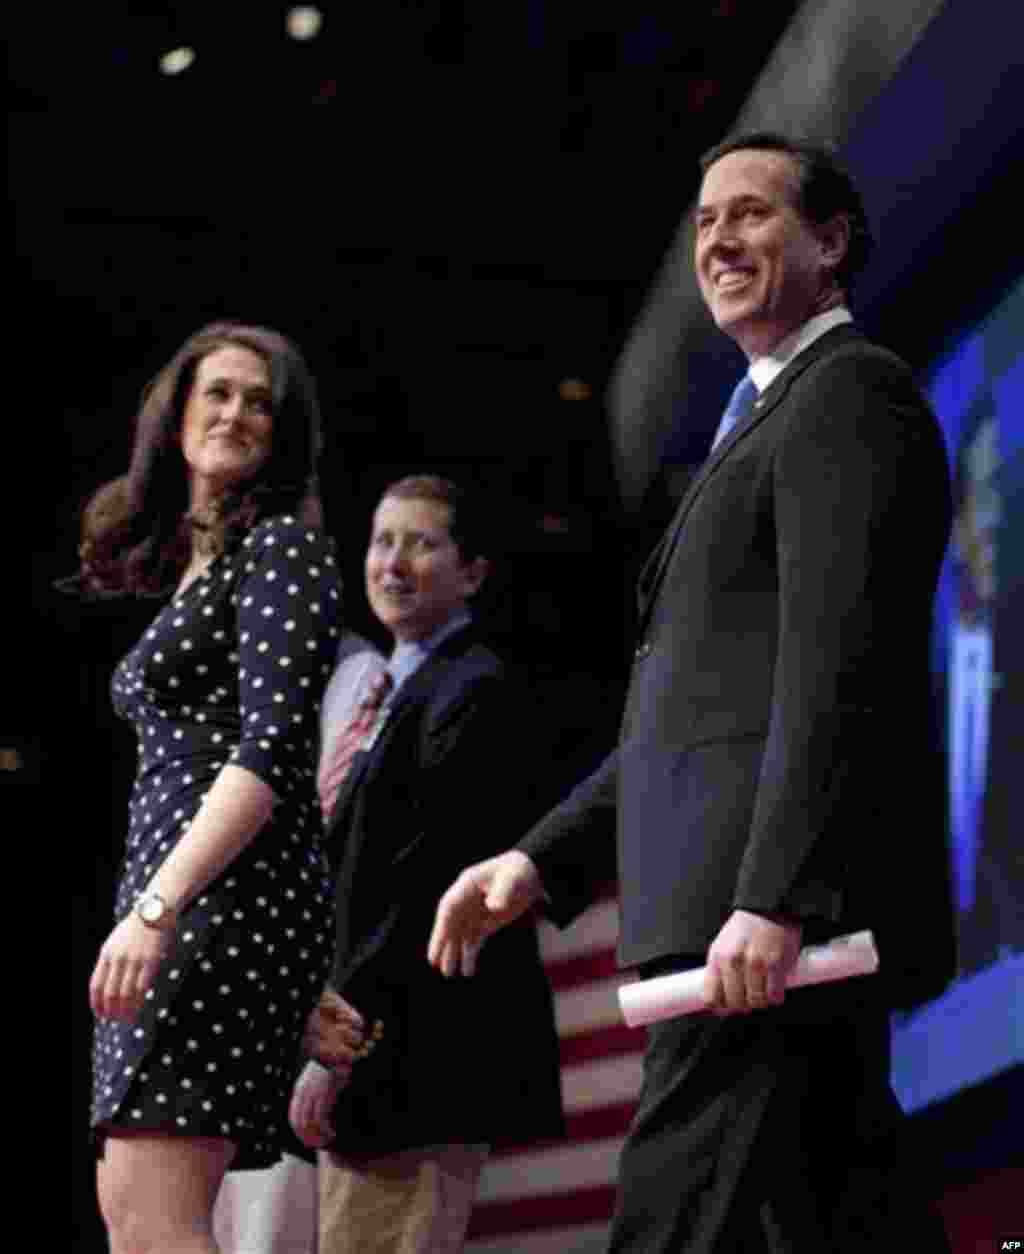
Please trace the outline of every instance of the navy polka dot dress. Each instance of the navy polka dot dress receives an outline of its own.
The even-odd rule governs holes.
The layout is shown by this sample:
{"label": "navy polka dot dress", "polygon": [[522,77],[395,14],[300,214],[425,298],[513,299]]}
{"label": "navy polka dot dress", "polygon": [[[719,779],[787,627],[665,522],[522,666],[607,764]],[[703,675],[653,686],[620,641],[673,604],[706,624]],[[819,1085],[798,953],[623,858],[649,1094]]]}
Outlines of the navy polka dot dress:
{"label": "navy polka dot dress", "polygon": [[304,1020],[325,982],[333,936],[333,896],[320,849],[321,815],[314,787],[319,705],[337,649],[341,611],[339,578],[328,540],[289,517],[277,517],[256,525],[236,549],[214,559],[208,570],[165,607],[115,671],[112,688],[115,710],[137,726],[139,758],[116,902],[117,919],[124,917],[188,826],[222,766],[230,762],[255,773],[278,797],[272,816],[249,846],[182,914],[172,948],[135,1021],[98,1023],[95,1037],[93,1125],[231,1138],[240,1145],[234,1167],[266,1166],[277,1158],[284,1140],[286,1112]]}

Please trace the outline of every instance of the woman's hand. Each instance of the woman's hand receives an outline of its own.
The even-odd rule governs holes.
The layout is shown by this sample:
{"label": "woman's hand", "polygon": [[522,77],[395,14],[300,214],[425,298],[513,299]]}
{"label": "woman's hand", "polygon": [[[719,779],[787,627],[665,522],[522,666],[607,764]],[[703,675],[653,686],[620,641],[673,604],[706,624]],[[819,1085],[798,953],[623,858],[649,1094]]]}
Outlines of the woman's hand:
{"label": "woman's hand", "polygon": [[101,949],[90,983],[90,1005],[96,1018],[132,1020],[142,1008],[145,993],[153,983],[159,966],[169,950],[173,933],[169,930],[161,930],[146,926],[132,911],[116,925]]}

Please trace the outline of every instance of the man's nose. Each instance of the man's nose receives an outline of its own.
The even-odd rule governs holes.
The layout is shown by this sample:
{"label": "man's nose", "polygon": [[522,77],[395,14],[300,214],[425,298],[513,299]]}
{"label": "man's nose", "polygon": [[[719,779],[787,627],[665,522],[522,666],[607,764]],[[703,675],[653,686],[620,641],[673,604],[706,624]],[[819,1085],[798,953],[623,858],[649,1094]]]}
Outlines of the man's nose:
{"label": "man's nose", "polygon": [[728,251],[735,249],[739,243],[733,224],[726,219],[719,219],[708,226],[703,234],[701,244],[702,252],[706,254],[716,249]]}
{"label": "man's nose", "polygon": [[385,568],[390,571],[402,571],[408,568],[409,554],[407,548],[399,542],[389,548],[385,556]]}

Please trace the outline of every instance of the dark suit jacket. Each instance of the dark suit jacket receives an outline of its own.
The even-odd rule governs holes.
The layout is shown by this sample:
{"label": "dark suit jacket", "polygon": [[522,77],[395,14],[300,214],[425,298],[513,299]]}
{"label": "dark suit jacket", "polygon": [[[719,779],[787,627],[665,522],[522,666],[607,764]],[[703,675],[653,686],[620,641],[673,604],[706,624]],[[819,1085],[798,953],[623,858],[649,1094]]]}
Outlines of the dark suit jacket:
{"label": "dark suit jacket", "polygon": [[798,356],[765,391],[750,422],[732,431],[699,471],[639,582],[640,635],[618,750],[520,844],[540,867],[556,919],[564,924],[586,905],[595,883],[617,863],[621,895],[620,959],[625,965],[704,952],[734,908],[800,917],[811,940],[862,926],[876,930],[887,994],[894,1005],[935,994],[952,975],[954,956],[941,763],[936,744],[929,667],[931,604],[952,515],[948,471],[939,428],[904,364],[847,326],[830,331]]}
{"label": "dark suit jacket", "polygon": [[493,938],[482,950],[477,979],[446,980],[426,963],[426,948],[438,899],[463,867],[507,847],[542,808],[531,804],[533,784],[529,735],[522,725],[520,696],[497,657],[476,640],[472,627],[450,636],[400,688],[374,745],[356,758],[338,797],[327,834],[328,852],[337,865],[337,947],[332,983],[371,1023],[379,1018],[385,1035],[369,1057],[358,1062],[335,1111],[338,1153],[377,1154],[430,1143],[517,1142],[559,1135],[562,1130],[557,1044],[550,991],[539,957],[534,920],[527,919]]}

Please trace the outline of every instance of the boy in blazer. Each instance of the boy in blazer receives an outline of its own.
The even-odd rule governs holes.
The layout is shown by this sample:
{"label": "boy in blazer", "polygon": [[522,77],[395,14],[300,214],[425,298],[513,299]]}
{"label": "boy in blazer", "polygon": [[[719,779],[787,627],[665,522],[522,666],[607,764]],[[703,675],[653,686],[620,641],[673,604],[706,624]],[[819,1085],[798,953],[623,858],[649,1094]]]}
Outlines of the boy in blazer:
{"label": "boy in blazer", "polygon": [[[888,1081],[888,1010],[938,993],[955,969],[941,763],[934,751],[928,653],[934,589],[950,529],[949,474],[939,428],[903,362],[864,339],[851,322],[846,295],[871,245],[860,197],[828,151],[761,132],[725,143],[706,155],[695,223],[695,264],[700,290],[715,322],[747,355],[752,396],[745,414],[724,416],[719,436],[642,575],[638,591],[639,638],[617,751],[511,851],[464,872],[440,905],[430,950],[432,961],[452,975],[494,930],[546,895],[546,910],[563,926],[588,905],[596,883],[617,868],[621,899],[620,961],[646,976],[706,964],[706,1013],[651,1028],[639,1110],[622,1157],[611,1251],[849,1253],[913,1239],[944,1250],[942,1231],[921,1217],[896,1166],[895,1136],[902,1118]],[[881,977],[784,995],[801,945],[861,927],[873,929],[881,956]]]}
{"label": "boy in blazer", "polygon": [[418,1254],[460,1248],[488,1146],[559,1135],[562,1129],[557,1046],[551,999],[531,918],[522,920],[481,961],[491,978],[459,987],[443,979],[424,959],[436,901],[459,868],[482,854],[502,849],[531,817],[530,734],[501,661],[480,641],[468,606],[489,572],[478,505],[448,480],[418,475],[389,486],[375,512],[365,567],[368,603],[396,645],[387,667],[390,687],[344,777],[327,826],[327,850],[337,869],[337,948],[330,984],[336,997],[333,1068],[311,1062],[300,1079],[292,1109],[293,1127],[305,1144],[321,1146],[320,1254]]}

